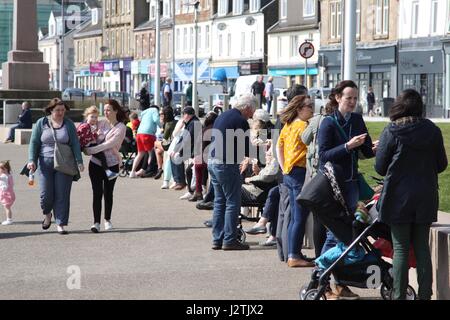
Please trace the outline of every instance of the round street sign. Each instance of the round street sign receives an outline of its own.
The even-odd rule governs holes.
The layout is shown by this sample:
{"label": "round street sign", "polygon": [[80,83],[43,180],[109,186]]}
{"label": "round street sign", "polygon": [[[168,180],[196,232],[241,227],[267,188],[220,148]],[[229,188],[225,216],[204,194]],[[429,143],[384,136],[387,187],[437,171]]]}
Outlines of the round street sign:
{"label": "round street sign", "polygon": [[315,49],[314,48],[313,44],[310,42],[305,42],[301,44],[299,48],[299,53],[303,58],[307,59],[311,58],[314,54]]}

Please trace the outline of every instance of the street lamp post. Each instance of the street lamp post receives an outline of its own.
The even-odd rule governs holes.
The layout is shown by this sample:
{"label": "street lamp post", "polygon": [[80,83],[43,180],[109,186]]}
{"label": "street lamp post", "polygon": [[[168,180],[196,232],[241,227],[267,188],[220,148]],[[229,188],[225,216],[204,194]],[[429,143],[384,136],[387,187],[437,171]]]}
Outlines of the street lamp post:
{"label": "street lamp post", "polygon": [[160,98],[160,6],[160,0],[156,0],[156,10],[155,14],[156,20],[155,26],[156,24],[155,46],[155,80],[154,87],[155,91],[154,94],[155,100],[155,104],[159,107],[161,103]]}
{"label": "street lamp post", "polygon": [[59,59],[60,57],[59,70],[59,90],[62,91],[64,90],[64,34],[65,30],[64,11],[64,0],[61,0],[61,34],[59,38],[60,39],[59,44],[60,48]]}
{"label": "street lamp post", "polygon": [[198,52],[198,9],[200,2],[196,1],[194,5],[194,60],[193,65],[194,63],[193,76],[192,97],[193,106],[195,111],[196,115],[199,116],[199,110],[198,101],[197,90],[198,68],[197,56]]}
{"label": "street lamp post", "polygon": [[342,80],[355,80],[356,74],[356,11],[357,7],[356,0],[345,0],[345,24],[344,49],[344,58],[343,62],[344,66],[344,72]]}

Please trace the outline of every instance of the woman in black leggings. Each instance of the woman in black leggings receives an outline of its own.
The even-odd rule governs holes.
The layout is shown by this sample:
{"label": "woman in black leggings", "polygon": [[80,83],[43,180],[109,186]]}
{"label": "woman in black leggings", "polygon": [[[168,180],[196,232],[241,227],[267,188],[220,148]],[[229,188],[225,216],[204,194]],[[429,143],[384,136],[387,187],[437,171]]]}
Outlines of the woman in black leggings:
{"label": "woman in black leggings", "polygon": [[[90,155],[102,152],[105,154],[107,165],[110,170],[114,172],[119,172],[119,166],[121,159],[119,152],[122,143],[125,137],[126,132],[126,128],[124,124],[125,114],[117,101],[113,100],[109,100],[103,109],[107,120],[101,120],[98,124],[98,145],[93,147],[86,148],[86,152]],[[117,176],[109,180],[98,159],[92,156],[89,165],[89,172],[93,193],[93,205],[94,223],[90,230],[95,233],[100,232],[100,227],[102,203],[102,198],[104,195],[105,207],[105,230],[112,230],[111,216],[113,201],[113,193]]]}

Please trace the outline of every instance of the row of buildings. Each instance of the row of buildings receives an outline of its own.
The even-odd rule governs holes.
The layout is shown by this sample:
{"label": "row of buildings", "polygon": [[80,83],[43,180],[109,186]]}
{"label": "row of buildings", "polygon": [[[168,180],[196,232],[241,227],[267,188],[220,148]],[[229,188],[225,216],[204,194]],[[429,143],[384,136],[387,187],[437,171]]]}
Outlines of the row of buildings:
{"label": "row of buildings", "polygon": [[[218,81],[229,89],[240,75],[267,74],[286,77],[286,88],[294,83],[306,83],[310,87],[333,87],[341,78],[341,41],[343,37],[344,0],[198,0],[198,81]],[[450,36],[450,0],[357,0],[357,80],[362,98],[371,85],[378,100],[396,96],[401,90],[413,87],[420,92],[427,106],[427,117],[450,117]],[[153,83],[155,71],[155,27],[157,0],[86,0],[87,8],[76,11],[74,7],[63,19],[58,12],[51,12],[48,28],[41,28],[39,44],[50,67],[49,81],[54,88],[59,86],[59,43],[64,40],[64,77],[65,87],[137,93],[143,82]],[[182,91],[185,84],[192,79],[194,50],[194,0],[160,0],[161,78],[172,76],[175,91]],[[314,55],[306,62],[299,54],[299,45],[305,41],[311,42],[315,49]],[[63,20],[66,26],[63,38],[61,25]]]}

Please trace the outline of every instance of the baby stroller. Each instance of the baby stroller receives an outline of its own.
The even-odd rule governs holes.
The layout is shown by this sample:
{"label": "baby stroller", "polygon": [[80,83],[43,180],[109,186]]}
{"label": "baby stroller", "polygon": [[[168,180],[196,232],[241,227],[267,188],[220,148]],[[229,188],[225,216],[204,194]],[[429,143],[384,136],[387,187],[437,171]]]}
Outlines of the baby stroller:
{"label": "baby stroller", "polygon": [[137,152],[136,142],[133,136],[133,132],[132,132],[131,128],[127,127],[126,135],[122,143],[121,147],[119,151],[122,156],[122,161],[119,173],[119,177],[126,177],[132,169],[133,162]]}
{"label": "baby stroller", "polygon": [[[354,217],[349,215],[342,198],[338,202],[336,194],[340,192],[338,184],[329,173],[334,174],[331,164],[325,167],[324,172],[319,172],[311,182],[315,184],[314,188],[305,188],[296,200],[311,210],[316,216],[335,236],[341,242],[345,245],[340,256],[325,269],[317,267],[313,270],[310,283],[302,286],[299,294],[301,300],[326,300],[325,291],[329,288],[331,272],[341,285],[374,289],[381,286],[380,291],[381,297],[385,300],[392,300],[393,279],[391,273],[392,265],[382,258],[380,251],[376,249],[370,239],[376,240],[380,238],[390,240],[390,231],[388,226],[378,221],[378,213],[376,207],[377,195],[365,206],[370,216],[370,222],[366,224],[354,219]],[[416,291],[408,284],[407,293],[407,300],[416,300]],[[363,258],[353,263],[349,263],[350,256],[359,250]],[[325,256],[328,252],[316,259],[316,264]],[[309,195],[308,190],[317,189],[312,196],[312,190]],[[320,197],[322,202],[317,202]]]}

